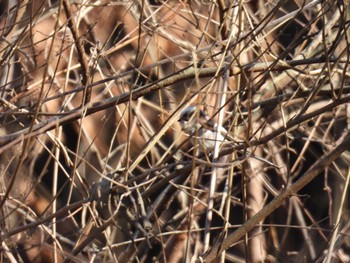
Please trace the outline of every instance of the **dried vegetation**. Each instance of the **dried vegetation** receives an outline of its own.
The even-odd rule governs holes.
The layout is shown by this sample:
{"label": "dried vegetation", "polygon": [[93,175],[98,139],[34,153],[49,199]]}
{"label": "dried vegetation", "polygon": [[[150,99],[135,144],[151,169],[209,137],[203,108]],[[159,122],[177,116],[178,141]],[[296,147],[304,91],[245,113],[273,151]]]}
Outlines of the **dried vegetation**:
{"label": "dried vegetation", "polygon": [[[349,92],[349,22],[350,16],[349,1],[314,0],[230,1],[140,1],[81,1],[5,0],[0,2],[0,218],[1,262],[313,262],[350,262],[348,185],[350,173]],[[187,105],[195,105],[209,114],[210,118],[226,128],[235,142],[218,145],[209,152],[201,152],[181,130],[178,121],[181,112]]]}

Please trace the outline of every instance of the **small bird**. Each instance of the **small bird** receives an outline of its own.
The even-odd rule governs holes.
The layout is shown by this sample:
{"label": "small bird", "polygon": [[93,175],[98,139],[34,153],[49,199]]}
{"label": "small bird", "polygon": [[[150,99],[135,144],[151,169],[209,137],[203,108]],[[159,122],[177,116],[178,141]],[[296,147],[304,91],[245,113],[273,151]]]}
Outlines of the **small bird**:
{"label": "small bird", "polygon": [[[225,143],[233,146],[239,144],[227,131],[224,127],[220,126],[211,119],[208,116],[203,110],[201,110],[194,106],[187,106],[182,112],[179,119],[180,124],[184,133],[190,136],[191,143],[195,146],[196,144],[200,144],[200,151],[205,153],[209,152],[213,150],[215,146],[215,142],[221,146]],[[244,153],[243,158],[251,157],[262,162],[274,167],[276,167],[274,164],[267,160],[251,153],[251,151],[246,149]]]}
{"label": "small bird", "polygon": [[225,128],[216,124],[213,120],[209,118],[205,112],[201,110],[194,106],[187,106],[182,112],[179,119],[180,124],[184,133],[191,137],[190,139],[193,144],[199,143],[201,147],[200,151],[212,151],[216,143],[222,144],[225,140],[226,135],[227,137],[227,132]]}

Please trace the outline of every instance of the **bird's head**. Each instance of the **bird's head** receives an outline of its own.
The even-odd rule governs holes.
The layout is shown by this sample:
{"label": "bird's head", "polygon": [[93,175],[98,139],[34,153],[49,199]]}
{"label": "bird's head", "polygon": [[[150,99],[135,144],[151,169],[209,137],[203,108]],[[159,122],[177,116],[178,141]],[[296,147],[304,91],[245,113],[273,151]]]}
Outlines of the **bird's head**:
{"label": "bird's head", "polygon": [[207,123],[209,119],[205,112],[201,110],[194,106],[187,106],[182,112],[179,119],[180,124],[184,132],[189,135],[189,134],[193,134],[197,132],[200,136],[203,132],[203,128]]}

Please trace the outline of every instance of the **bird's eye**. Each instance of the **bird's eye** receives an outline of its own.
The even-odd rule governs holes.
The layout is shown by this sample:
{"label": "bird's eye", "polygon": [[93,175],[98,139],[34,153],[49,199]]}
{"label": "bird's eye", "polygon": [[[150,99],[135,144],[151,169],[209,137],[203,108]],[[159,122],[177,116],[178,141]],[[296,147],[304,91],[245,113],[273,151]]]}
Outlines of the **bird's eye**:
{"label": "bird's eye", "polygon": [[190,119],[191,115],[189,112],[187,112],[179,119],[187,121]]}
{"label": "bird's eye", "polygon": [[206,115],[204,111],[202,110],[200,110],[200,112],[199,117],[204,118],[206,117]]}

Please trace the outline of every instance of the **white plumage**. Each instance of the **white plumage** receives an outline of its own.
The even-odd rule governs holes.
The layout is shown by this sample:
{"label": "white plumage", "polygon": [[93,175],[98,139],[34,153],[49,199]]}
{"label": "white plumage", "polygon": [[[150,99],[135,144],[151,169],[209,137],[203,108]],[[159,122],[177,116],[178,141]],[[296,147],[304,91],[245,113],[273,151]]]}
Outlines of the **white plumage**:
{"label": "white plumage", "polygon": [[189,106],[184,109],[181,114],[179,120],[181,126],[183,130],[187,135],[191,137],[191,141],[193,145],[198,144],[202,147],[200,150],[205,151],[211,151],[214,147],[216,142],[220,144],[225,141],[225,137],[227,133],[226,129],[221,126],[219,127],[207,116],[203,110],[201,110],[194,106]]}

